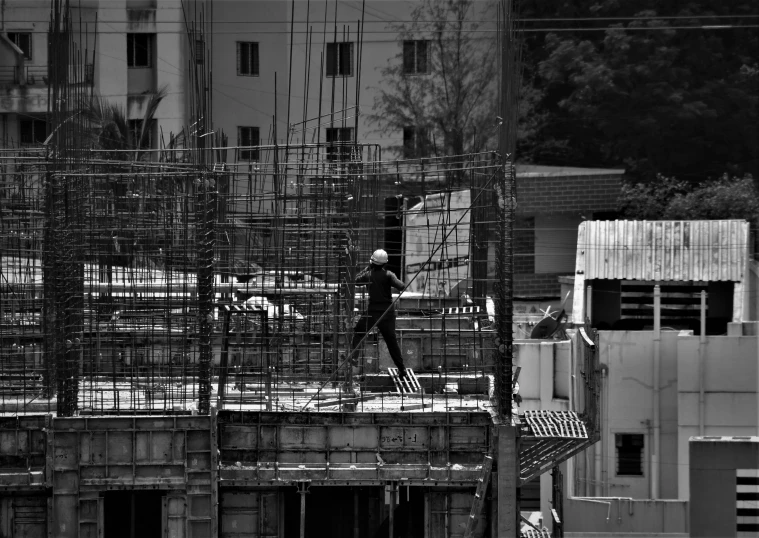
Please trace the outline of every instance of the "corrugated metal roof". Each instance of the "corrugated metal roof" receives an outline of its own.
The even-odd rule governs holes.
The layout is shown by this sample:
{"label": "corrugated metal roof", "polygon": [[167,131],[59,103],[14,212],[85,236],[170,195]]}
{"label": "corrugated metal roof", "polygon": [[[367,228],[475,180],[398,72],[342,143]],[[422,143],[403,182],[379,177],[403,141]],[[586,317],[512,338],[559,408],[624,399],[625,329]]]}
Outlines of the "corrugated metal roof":
{"label": "corrugated metal roof", "polygon": [[581,224],[578,233],[577,270],[584,270],[585,279],[604,279],[662,281],[732,281],[739,282],[743,280],[748,253],[749,225],[745,220],[712,220],[708,221],[588,221]]}

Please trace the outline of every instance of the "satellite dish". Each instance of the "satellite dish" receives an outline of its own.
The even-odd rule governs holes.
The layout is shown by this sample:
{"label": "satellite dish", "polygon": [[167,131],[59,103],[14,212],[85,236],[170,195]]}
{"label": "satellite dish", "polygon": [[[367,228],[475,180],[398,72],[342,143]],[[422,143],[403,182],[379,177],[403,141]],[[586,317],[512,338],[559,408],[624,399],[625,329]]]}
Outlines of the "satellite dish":
{"label": "satellite dish", "polygon": [[534,326],[530,334],[530,339],[546,339],[551,337],[564,325],[563,320],[565,316],[565,311],[563,308],[555,318],[547,316]]}
{"label": "satellite dish", "polygon": [[534,326],[530,334],[530,339],[545,339],[550,338],[564,326],[565,318],[566,316],[564,307],[571,293],[572,292],[568,292],[561,304],[561,309],[554,318],[550,305],[546,309],[544,312],[545,316],[541,321]]}

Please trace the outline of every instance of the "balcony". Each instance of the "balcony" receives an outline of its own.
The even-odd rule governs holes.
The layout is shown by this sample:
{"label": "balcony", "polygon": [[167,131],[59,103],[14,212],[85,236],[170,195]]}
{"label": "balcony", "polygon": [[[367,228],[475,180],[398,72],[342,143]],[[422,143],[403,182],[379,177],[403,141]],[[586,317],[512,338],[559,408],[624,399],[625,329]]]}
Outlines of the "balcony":
{"label": "balcony", "polygon": [[[25,86],[47,86],[50,80],[48,66],[31,65],[29,66],[0,66],[0,86],[12,86],[16,85]],[[87,64],[83,70],[75,70],[72,66],[69,70],[68,79],[70,83],[75,84],[81,83],[88,84],[93,84],[94,78],[94,64]]]}
{"label": "balcony", "polygon": [[[48,113],[48,86],[50,79],[47,66],[0,66],[0,113],[26,113],[33,114]],[[82,70],[69,69],[68,79],[71,84],[93,84],[94,76],[93,65],[89,64]]]}
{"label": "balcony", "polygon": [[48,81],[48,71],[47,66],[0,66],[0,85],[4,86],[21,85],[34,86],[47,85]]}

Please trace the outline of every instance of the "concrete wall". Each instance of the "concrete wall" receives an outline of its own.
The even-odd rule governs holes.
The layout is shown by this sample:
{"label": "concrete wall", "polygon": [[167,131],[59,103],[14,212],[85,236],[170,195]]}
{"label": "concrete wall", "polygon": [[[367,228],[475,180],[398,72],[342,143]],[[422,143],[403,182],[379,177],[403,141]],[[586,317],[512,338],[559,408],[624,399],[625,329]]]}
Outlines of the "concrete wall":
{"label": "concrete wall", "polygon": [[[757,349],[755,336],[706,336],[701,350],[700,339],[685,332],[662,332],[661,349],[660,392],[661,443],[659,464],[660,478],[659,499],[678,499],[687,501],[694,488],[689,481],[689,437],[696,435],[755,435],[757,431]],[[577,475],[568,477],[568,482],[574,480],[575,494],[596,495],[600,501],[605,497],[622,497],[642,500],[651,498],[651,453],[653,434],[653,332],[600,331],[600,362],[608,366],[608,376],[602,395],[602,441],[585,455],[575,458],[573,466]],[[645,440],[643,472],[641,477],[615,476],[616,456],[614,433],[641,433]],[[578,504],[572,499],[571,504],[577,511],[566,528],[569,532],[605,532],[601,527],[607,517],[599,512],[601,506],[588,501]],[[703,372],[703,413],[700,412],[699,365],[702,359],[705,366]],[[665,516],[636,511],[630,518],[647,520]],[[597,475],[595,469],[596,455],[602,464],[601,474]],[[680,530],[669,531],[663,526],[655,532],[684,532]],[[623,527],[619,532],[633,532],[629,527]],[[669,512],[673,508],[655,508]]]}
{"label": "concrete wall", "polygon": [[[642,499],[651,498],[651,456],[653,445],[653,332],[601,331],[599,344],[600,362],[608,366],[608,373],[602,395],[602,439],[594,448],[601,451],[603,460],[602,475],[595,480],[602,482],[603,495]],[[676,351],[678,332],[663,332],[661,344],[660,399],[661,433],[660,480],[660,498],[677,498],[677,478],[678,474],[677,455],[677,359]],[[618,476],[616,472],[616,460],[615,434],[644,434],[643,476]]]}
{"label": "concrete wall", "polygon": [[571,341],[522,341],[515,342],[514,367],[521,367],[520,377],[518,381],[520,389],[519,393],[522,398],[522,404],[520,410],[570,410],[570,370],[573,363],[573,347]]}
{"label": "concrete wall", "polygon": [[[275,0],[246,2],[235,0],[215,0],[213,4],[214,19],[213,54],[213,99],[214,127],[227,134],[231,146],[238,145],[238,126],[258,127],[262,143],[271,143],[273,115],[277,115],[277,135],[281,142],[286,139],[287,125],[287,97],[289,50],[287,45],[289,28],[288,24],[290,3]],[[259,76],[237,76],[237,46],[238,42],[257,42],[259,46]],[[303,96],[302,85],[292,92],[298,96]],[[228,159],[235,160],[236,156],[229,154]],[[275,93],[275,73],[277,85]],[[277,107],[275,112],[275,95]]]}
{"label": "concrete wall", "polygon": [[573,498],[564,500],[565,536],[589,536],[596,532],[598,536],[620,535],[636,533],[635,536],[653,536],[675,534],[687,535],[689,529],[688,510],[688,502],[675,500],[637,500],[618,498],[597,498],[589,499]]}
{"label": "concrete wall", "polygon": [[[689,458],[688,437],[700,435],[720,436],[756,435],[759,420],[757,414],[757,342],[754,336],[733,337],[708,336],[705,345],[705,368],[703,373],[704,393],[704,419],[703,430],[699,426],[699,337],[679,338],[677,349],[678,375],[678,462],[682,469],[687,469]],[[679,489],[681,498],[686,498],[690,489],[688,473],[684,472],[679,475]]]}

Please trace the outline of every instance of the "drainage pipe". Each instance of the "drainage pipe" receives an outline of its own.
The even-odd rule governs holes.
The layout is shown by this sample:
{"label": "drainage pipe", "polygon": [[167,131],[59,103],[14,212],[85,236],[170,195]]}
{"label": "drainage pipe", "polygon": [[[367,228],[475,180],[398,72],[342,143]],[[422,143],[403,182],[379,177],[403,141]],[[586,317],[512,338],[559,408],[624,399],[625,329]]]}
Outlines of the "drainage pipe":
{"label": "drainage pipe", "polygon": [[701,290],[700,320],[699,355],[699,368],[698,372],[699,390],[699,435],[703,437],[705,430],[705,387],[706,345],[706,314],[707,294],[705,290]]}
{"label": "drainage pipe", "polygon": [[602,370],[601,375],[601,384],[600,389],[601,393],[599,396],[600,409],[598,411],[598,418],[602,424],[599,425],[600,435],[599,442],[594,445],[595,465],[594,480],[595,478],[595,497],[602,497],[604,494],[603,488],[604,484],[603,477],[603,453],[605,441],[605,430],[603,422],[603,413],[604,401],[603,397],[604,391],[604,386],[605,370]]}
{"label": "drainage pipe", "polygon": [[653,345],[654,345],[653,370],[653,445],[651,453],[651,471],[650,496],[652,500],[659,498],[659,478],[660,438],[660,371],[661,349],[661,289],[659,285],[654,286],[654,326]]}

